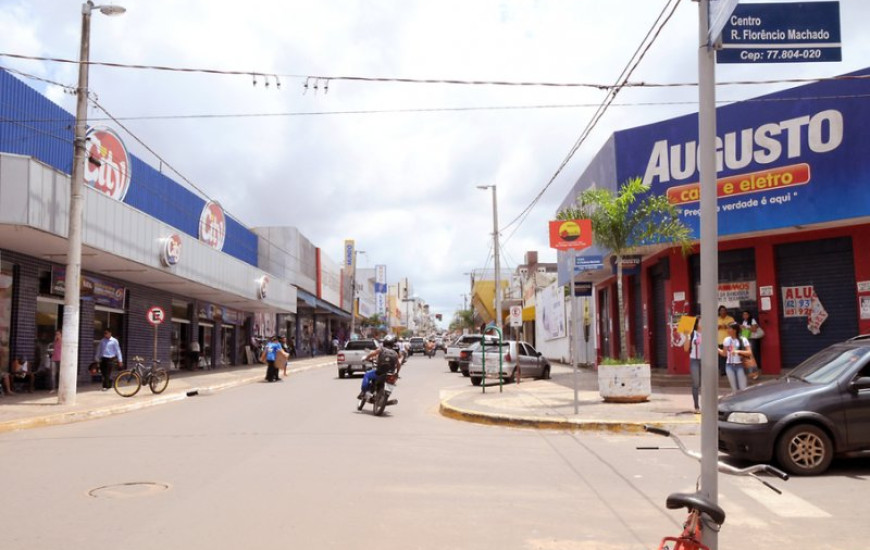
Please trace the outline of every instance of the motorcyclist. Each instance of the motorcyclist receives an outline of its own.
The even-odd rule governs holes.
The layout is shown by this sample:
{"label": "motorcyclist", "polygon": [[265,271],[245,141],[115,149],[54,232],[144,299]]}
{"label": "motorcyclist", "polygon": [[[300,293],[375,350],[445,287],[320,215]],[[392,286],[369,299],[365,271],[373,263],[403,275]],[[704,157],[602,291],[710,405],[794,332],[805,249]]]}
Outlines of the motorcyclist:
{"label": "motorcyclist", "polygon": [[362,382],[361,391],[357,399],[364,399],[372,384],[379,375],[384,375],[393,370],[398,373],[401,367],[398,354],[395,350],[396,342],[396,338],[391,335],[387,335],[382,342],[382,346],[372,351],[365,357],[364,361],[376,360],[376,366],[365,373]]}

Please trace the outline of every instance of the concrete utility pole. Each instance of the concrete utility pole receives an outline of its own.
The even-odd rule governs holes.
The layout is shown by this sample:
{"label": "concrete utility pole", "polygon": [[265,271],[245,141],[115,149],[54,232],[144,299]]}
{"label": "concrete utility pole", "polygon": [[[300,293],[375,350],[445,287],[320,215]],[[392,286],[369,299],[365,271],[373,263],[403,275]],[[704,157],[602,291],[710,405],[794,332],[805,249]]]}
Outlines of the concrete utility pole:
{"label": "concrete utility pole", "polygon": [[494,252],[495,282],[495,324],[500,330],[502,327],[501,289],[500,272],[500,258],[498,226],[497,193],[496,184],[485,186],[476,186],[480,189],[492,189],[493,213],[493,230]]}
{"label": "concrete utility pole", "polygon": [[351,301],[351,316],[350,333],[348,339],[352,341],[355,330],[355,323],[357,310],[356,303],[356,290],[357,282],[356,284],[357,264],[357,255],[361,253],[365,254],[365,251],[355,250],[353,252],[352,278]]}
{"label": "concrete utility pole", "polygon": [[[718,352],[716,344],[717,325],[716,316],[718,297],[718,234],[715,144],[716,132],[715,81],[715,53],[709,33],[710,11],[710,0],[699,0],[699,43],[698,47],[700,213],[701,233],[700,238],[701,274],[700,297],[702,314],[701,327],[704,338],[702,348],[702,389],[701,404],[702,410],[701,433],[701,492],[712,502],[716,503],[718,499],[718,428],[717,424],[718,366]],[[718,533],[712,529],[703,529],[703,542],[712,550],[718,550]]]}
{"label": "concrete utility pole", "polygon": [[84,198],[83,194],[85,162],[87,155],[86,133],[87,129],[87,106],[89,67],[90,23],[92,9],[97,9],[105,15],[119,15],[125,12],[125,8],[118,6],[98,6],[89,1],[82,5],[82,13],[79,72],[77,90],[76,119],[74,131],[74,154],[71,178],[69,213],[67,262],[64,278],[64,310],[62,326],[62,345],[58,392],[58,404],[74,405],[76,400],[76,387],[78,372],[80,320],[81,261],[82,255]]}

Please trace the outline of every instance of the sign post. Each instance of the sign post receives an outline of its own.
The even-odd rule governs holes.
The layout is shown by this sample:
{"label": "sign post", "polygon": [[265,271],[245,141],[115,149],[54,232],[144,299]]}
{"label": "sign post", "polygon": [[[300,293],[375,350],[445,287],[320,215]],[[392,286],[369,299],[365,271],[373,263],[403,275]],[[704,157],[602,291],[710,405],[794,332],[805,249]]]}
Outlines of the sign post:
{"label": "sign post", "polygon": [[580,333],[579,328],[579,301],[574,290],[575,277],[578,272],[590,269],[598,269],[603,267],[602,258],[598,256],[591,257],[589,262],[580,264],[583,259],[577,254],[581,251],[593,245],[593,236],[591,220],[587,219],[579,220],[565,220],[549,221],[549,227],[550,247],[557,250],[570,251],[571,255],[571,262],[570,289],[572,309],[572,327],[570,340],[573,371],[574,401],[574,415],[579,414],[578,364],[579,360]]}
{"label": "sign post", "polygon": [[154,338],[152,362],[157,360],[158,346],[158,326],[163,323],[165,319],[165,313],[163,309],[158,306],[153,306],[146,312],[146,317],[148,321],[154,328]]}

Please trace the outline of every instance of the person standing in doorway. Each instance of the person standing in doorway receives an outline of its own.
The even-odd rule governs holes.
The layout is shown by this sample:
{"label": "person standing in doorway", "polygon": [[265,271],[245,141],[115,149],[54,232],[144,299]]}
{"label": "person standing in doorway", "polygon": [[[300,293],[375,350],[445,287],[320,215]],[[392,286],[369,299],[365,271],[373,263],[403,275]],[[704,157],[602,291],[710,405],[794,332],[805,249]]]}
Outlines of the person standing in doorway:
{"label": "person standing in doorway", "polygon": [[699,397],[701,381],[701,334],[700,315],[695,320],[692,332],[687,337],[684,344],[684,349],[689,352],[690,364],[691,388],[695,414],[700,414],[701,412],[699,401]]}
{"label": "person standing in doorway", "polygon": [[201,353],[201,346],[198,339],[194,339],[191,343],[189,353],[190,366],[190,370],[196,370],[199,366],[200,357]]}
{"label": "person standing in doorway", "polygon": [[754,358],[759,369],[761,368],[760,355],[760,340],[764,333],[757,321],[747,309],[741,312],[742,317],[741,324],[741,336],[749,340]]}
{"label": "person standing in doorway", "polygon": [[54,338],[51,357],[52,365],[52,373],[53,385],[52,390],[57,390],[59,383],[59,377],[62,348],[62,330],[56,330]]}
{"label": "person standing in doorway", "polygon": [[[718,309],[717,324],[717,343],[719,348],[722,349],[723,344],[728,335],[728,327],[736,321],[734,319],[729,313],[725,305],[720,305]],[[719,363],[719,375],[724,377],[726,369],[726,358],[720,352]]]}
{"label": "person standing in doorway", "polygon": [[119,368],[123,366],[123,359],[122,354],[118,340],[112,336],[112,331],[108,328],[104,330],[104,337],[99,343],[95,360],[99,362],[100,369],[102,380],[102,390],[106,391],[112,387],[111,373],[114,368]]}

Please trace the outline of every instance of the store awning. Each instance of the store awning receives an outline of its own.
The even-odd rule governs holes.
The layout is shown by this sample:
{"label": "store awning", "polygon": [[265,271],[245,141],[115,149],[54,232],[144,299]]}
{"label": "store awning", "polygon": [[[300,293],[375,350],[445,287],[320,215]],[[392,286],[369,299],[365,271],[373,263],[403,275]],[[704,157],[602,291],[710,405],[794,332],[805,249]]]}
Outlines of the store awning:
{"label": "store awning", "polygon": [[535,316],[536,314],[534,305],[530,307],[523,308],[522,313],[522,321],[525,322],[531,321],[535,321]]}

